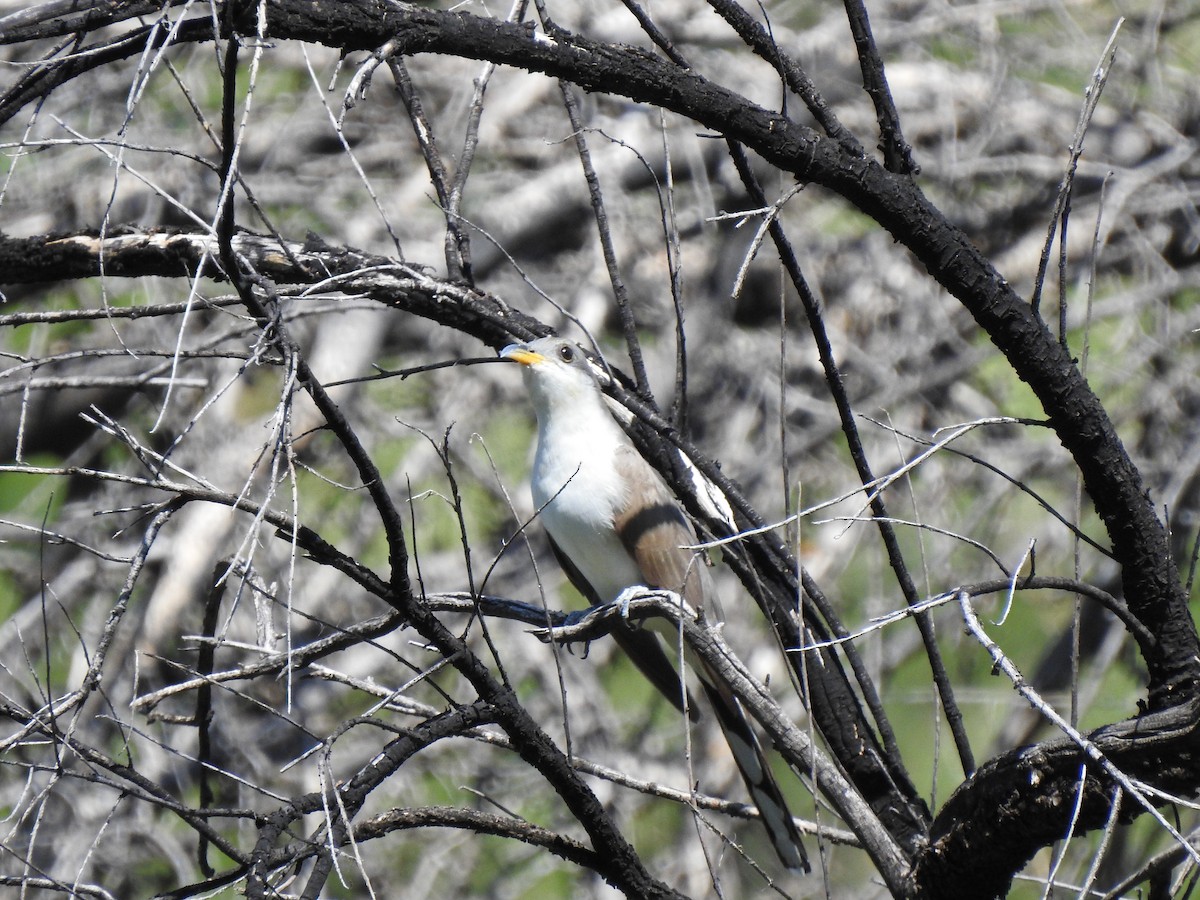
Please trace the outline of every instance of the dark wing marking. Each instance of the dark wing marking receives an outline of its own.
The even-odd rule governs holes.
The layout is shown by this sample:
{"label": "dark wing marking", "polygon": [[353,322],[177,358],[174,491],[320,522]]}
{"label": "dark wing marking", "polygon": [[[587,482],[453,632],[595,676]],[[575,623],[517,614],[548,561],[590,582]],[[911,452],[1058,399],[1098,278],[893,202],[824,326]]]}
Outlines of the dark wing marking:
{"label": "dark wing marking", "polygon": [[704,611],[710,618],[720,619],[720,611],[702,554],[681,548],[696,542],[695,534],[678,503],[661,478],[631,445],[624,445],[618,451],[615,462],[618,473],[630,487],[625,507],[614,516],[614,524],[618,537],[637,564],[647,587],[670,590],[680,594],[693,608]]}

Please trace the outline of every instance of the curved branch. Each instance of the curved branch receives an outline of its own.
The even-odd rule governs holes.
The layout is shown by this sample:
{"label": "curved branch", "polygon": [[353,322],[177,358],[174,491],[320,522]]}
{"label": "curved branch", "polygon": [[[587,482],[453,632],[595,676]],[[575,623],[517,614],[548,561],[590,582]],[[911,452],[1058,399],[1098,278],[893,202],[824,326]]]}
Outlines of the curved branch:
{"label": "curved branch", "polygon": [[[952,795],[939,812],[931,830],[929,847],[914,867],[918,893],[931,898],[979,898],[985,900],[1003,895],[1022,861],[1065,835],[1080,789],[1080,765],[1086,765],[1087,772],[1076,832],[1103,827],[1112,807],[1112,783],[1094,762],[1085,762],[1079,744],[1068,737],[1018,749],[990,760]],[[1085,736],[1088,743],[1129,778],[1144,781],[1167,795],[1185,796],[1193,793],[1197,775],[1193,762],[1200,751],[1200,701],[1194,701],[1104,727]],[[1120,819],[1127,822],[1143,810],[1138,801],[1125,797],[1121,802]]]}
{"label": "curved branch", "polygon": [[0,18],[0,45],[63,36],[83,31],[92,31],[153,12],[160,12],[166,7],[182,5],[186,0],[95,0],[52,0],[17,10]]}
{"label": "curved branch", "polygon": [[[364,296],[463,331],[497,350],[513,338],[528,339],[548,333],[546,326],[490,295],[428,275],[420,267],[345,247],[335,247],[314,239],[303,242],[282,242],[271,236],[239,231],[232,237],[233,251],[262,275],[278,285],[310,285],[300,296],[335,293]],[[10,282],[39,283],[103,275],[129,277],[148,276],[225,278],[214,264],[218,241],[209,234],[168,229],[125,229],[111,229],[102,237],[93,232],[14,238],[0,234],[0,267]],[[138,307],[90,312],[73,310],[61,312],[61,319],[116,316],[138,317]],[[13,313],[0,320],[0,325],[19,325],[29,321],[46,321],[51,312]],[[145,314],[162,314],[164,307],[147,307]]]}
{"label": "curved branch", "polygon": [[863,81],[863,86],[873,103],[880,132],[880,145],[884,155],[884,164],[890,172],[902,174],[918,174],[919,168],[913,158],[911,147],[903,136],[897,111],[884,70],[884,63],[876,45],[865,6],[860,0],[844,0],[847,17],[857,50]]}
{"label": "curved branch", "polygon": [[27,105],[47,96],[60,86],[76,78],[120,60],[137,56],[149,50],[161,48],[169,41],[174,43],[198,42],[214,38],[212,17],[192,18],[181,23],[173,35],[168,29],[154,25],[137,28],[97,45],[77,49],[67,57],[48,59],[30,71],[0,97],[0,124],[6,122]]}
{"label": "curved branch", "polygon": [[603,871],[604,865],[596,853],[573,839],[523,820],[461,808],[449,807],[425,807],[413,809],[393,809],[366,820],[355,828],[355,840],[367,840],[385,836],[393,831],[433,827],[466,829],[476,833],[509,838],[534,846],[543,848],[571,863],[595,871]]}
{"label": "curved branch", "polygon": [[775,69],[791,91],[801,98],[806,107],[829,137],[839,142],[848,154],[865,157],[865,150],[854,134],[841,123],[802,67],[779,47],[772,34],[749,15],[741,5],[733,0],[709,0],[709,4],[738,34],[749,47]]}

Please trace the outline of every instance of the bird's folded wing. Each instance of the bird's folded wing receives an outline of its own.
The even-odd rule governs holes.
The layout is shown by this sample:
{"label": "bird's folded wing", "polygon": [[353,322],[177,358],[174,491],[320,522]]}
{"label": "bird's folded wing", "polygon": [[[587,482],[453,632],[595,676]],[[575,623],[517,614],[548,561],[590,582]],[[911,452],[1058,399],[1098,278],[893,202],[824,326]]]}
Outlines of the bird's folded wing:
{"label": "bird's folded wing", "polygon": [[629,444],[620,448],[616,456],[615,463],[619,476],[629,488],[624,506],[614,516],[614,527],[621,542],[634,559],[648,587],[673,591],[681,595],[694,609],[703,611],[710,621],[722,619],[720,607],[708,573],[703,553],[683,549],[696,542],[695,533],[675,498],[659,475]]}

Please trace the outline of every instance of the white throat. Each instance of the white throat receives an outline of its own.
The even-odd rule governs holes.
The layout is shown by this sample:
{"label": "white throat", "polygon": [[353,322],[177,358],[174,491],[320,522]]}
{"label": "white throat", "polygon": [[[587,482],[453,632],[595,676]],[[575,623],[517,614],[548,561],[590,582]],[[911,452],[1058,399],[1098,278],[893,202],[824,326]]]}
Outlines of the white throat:
{"label": "white throat", "polygon": [[634,562],[613,531],[614,514],[627,503],[627,487],[619,477],[615,462],[619,448],[628,440],[606,408],[600,391],[591,383],[576,391],[538,391],[536,378],[530,377],[530,386],[538,421],[538,442],[531,480],[532,495],[548,533],[605,601],[612,601],[620,591],[643,580]]}
{"label": "white throat", "polygon": [[540,508],[553,500],[554,507],[569,506],[582,518],[594,518],[611,524],[613,512],[624,498],[614,463],[616,451],[626,438],[604,405],[601,395],[594,388],[573,396],[557,394],[550,398],[531,385],[538,422],[538,441],[532,479],[534,501]]}

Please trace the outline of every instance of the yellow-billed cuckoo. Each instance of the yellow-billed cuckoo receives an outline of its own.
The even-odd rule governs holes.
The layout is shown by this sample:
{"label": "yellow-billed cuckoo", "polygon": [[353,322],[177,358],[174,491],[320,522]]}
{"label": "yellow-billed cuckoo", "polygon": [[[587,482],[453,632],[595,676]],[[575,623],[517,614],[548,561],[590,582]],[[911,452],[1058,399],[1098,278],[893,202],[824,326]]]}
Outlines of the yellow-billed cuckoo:
{"label": "yellow-billed cuckoo", "polygon": [[[613,602],[627,589],[637,586],[675,591],[696,609],[719,618],[719,603],[702,558],[686,547],[696,540],[685,514],[659,474],[645,461],[609,411],[585,355],[576,344],[560,338],[543,338],[524,345],[509,345],[500,355],[521,364],[538,420],[538,441],[531,481],[533,498],[557,558],[571,582],[593,606]],[[712,675],[698,658],[689,655],[778,856],[788,868],[810,870],[801,839],[757,739],[736,698],[722,680]],[[621,626],[612,636],[649,680],[681,711],[686,691],[659,638],[650,630],[634,630]]]}

